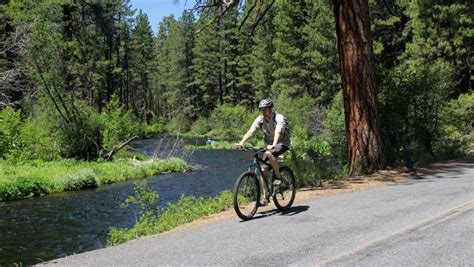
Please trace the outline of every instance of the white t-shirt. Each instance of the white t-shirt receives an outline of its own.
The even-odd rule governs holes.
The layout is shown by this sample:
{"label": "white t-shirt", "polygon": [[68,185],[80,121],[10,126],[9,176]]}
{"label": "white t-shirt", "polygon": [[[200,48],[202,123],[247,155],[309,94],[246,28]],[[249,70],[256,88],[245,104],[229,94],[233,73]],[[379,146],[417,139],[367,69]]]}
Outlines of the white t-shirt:
{"label": "white t-shirt", "polygon": [[273,140],[275,135],[275,131],[279,131],[281,133],[279,139],[277,143],[281,143],[288,147],[291,145],[291,142],[289,134],[288,125],[286,119],[283,115],[273,112],[268,122],[264,119],[263,115],[259,115],[254,121],[251,126],[252,131],[254,132],[259,129],[262,129],[264,133],[264,142],[268,145],[273,144]]}

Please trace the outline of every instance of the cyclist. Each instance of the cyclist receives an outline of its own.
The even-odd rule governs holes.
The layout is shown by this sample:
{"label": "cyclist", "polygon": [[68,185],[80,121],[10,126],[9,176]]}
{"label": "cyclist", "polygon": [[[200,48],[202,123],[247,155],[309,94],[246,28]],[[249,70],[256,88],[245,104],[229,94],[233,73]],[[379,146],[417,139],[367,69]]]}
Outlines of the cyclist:
{"label": "cyclist", "polygon": [[[241,149],[243,148],[245,143],[254,135],[257,130],[261,129],[264,133],[264,142],[266,145],[267,150],[264,154],[263,159],[268,159],[274,171],[275,177],[273,184],[278,187],[281,183],[281,177],[279,169],[280,167],[277,160],[278,156],[289,150],[291,143],[288,122],[284,116],[273,111],[273,102],[269,99],[263,99],[258,106],[261,113],[255,120],[240,142],[236,144],[236,148]],[[262,171],[265,177],[268,173],[268,165]],[[265,178],[261,180],[265,182]]]}

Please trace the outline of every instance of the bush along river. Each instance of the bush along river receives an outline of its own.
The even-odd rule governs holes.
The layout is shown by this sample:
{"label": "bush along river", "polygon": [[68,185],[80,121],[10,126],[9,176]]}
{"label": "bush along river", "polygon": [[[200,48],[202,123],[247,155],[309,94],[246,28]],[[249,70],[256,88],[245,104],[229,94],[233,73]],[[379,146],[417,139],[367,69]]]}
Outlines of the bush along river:
{"label": "bush along river", "polygon": [[[18,264],[29,265],[73,254],[102,248],[106,246],[107,235],[110,226],[131,228],[136,222],[134,210],[120,208],[120,204],[133,192],[135,179],[127,182],[103,186],[96,189],[61,193],[42,197],[10,202],[0,202],[0,266]],[[208,197],[215,196],[223,190],[231,190],[237,177],[250,164],[251,156],[248,152],[232,150],[213,150],[199,149],[188,155],[187,160],[195,166],[199,166],[197,170],[185,173],[171,173],[147,178],[148,186],[159,193],[159,207],[165,207],[167,203],[177,201],[182,194]],[[162,140],[158,139],[140,140],[134,144],[135,149],[143,151],[150,155],[159,150],[162,155],[174,153],[179,150],[175,144],[162,145]]]}

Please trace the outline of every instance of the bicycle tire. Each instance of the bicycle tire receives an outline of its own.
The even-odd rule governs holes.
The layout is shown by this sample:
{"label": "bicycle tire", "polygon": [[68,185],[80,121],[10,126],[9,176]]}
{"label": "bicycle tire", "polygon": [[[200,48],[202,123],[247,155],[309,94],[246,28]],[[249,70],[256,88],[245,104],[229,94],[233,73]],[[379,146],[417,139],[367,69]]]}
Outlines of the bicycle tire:
{"label": "bicycle tire", "polygon": [[294,201],[296,193],[296,183],[294,174],[292,170],[287,166],[280,167],[280,172],[282,179],[282,184],[275,189],[275,193],[273,194],[273,198],[275,205],[278,209],[278,210],[283,211],[289,209],[292,205]]}
{"label": "bicycle tire", "polygon": [[260,188],[258,179],[254,173],[249,171],[245,171],[247,172],[242,173],[236,181],[233,192],[233,201],[234,209],[237,215],[243,220],[248,220],[252,218],[255,214],[258,208],[260,197]]}

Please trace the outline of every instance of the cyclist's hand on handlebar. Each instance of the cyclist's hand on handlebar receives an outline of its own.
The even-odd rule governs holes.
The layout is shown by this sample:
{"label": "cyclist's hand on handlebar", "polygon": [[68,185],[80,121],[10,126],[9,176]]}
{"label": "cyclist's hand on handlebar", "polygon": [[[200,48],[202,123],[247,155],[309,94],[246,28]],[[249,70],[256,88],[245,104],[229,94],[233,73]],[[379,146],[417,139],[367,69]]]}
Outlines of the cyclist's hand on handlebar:
{"label": "cyclist's hand on handlebar", "polygon": [[243,150],[245,148],[243,144],[240,143],[236,143],[235,146],[235,148],[239,150]]}

